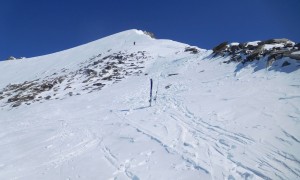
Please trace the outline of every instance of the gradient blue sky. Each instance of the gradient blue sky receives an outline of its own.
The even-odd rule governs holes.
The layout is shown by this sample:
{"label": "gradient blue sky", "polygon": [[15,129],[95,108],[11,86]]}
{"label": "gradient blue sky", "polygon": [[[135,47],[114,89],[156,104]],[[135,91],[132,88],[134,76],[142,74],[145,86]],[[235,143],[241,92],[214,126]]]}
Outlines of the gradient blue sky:
{"label": "gradient blue sky", "polygon": [[223,41],[236,41],[241,42],[274,38],[280,38],[284,37],[300,43],[300,0],[191,0],[187,1],[171,0],[104,0],[0,0],[0,59],[2,60],[11,55],[17,57],[24,56],[29,57],[47,54],[77,46],[127,29],[139,29],[151,31],[159,38],[170,39],[209,49]]}

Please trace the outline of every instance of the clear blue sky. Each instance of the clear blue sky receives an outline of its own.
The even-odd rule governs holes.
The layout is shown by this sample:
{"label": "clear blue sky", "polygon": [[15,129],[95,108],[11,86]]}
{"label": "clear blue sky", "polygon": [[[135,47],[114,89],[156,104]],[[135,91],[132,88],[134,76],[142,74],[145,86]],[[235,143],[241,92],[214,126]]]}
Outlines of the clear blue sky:
{"label": "clear blue sky", "polygon": [[88,0],[0,0],[0,59],[5,59],[11,55],[18,57],[22,56],[31,57],[55,52],[66,49],[98,39],[114,33],[129,29],[139,29],[151,31],[159,38],[170,39],[209,49],[223,41],[236,41],[241,42],[274,38],[280,38],[284,37],[300,43],[300,0],[191,0],[187,1],[179,0]]}

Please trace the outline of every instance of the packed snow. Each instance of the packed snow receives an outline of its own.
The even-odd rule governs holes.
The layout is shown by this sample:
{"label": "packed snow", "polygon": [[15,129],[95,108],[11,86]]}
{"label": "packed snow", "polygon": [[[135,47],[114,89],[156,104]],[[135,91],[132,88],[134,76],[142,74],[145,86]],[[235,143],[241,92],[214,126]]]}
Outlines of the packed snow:
{"label": "packed snow", "polygon": [[[225,64],[221,62],[227,58],[211,56],[212,51],[202,49],[196,54],[183,51],[189,45],[169,40],[156,40],[137,30],[128,30],[84,45],[60,52],[39,57],[29,58],[23,61],[8,61],[0,63],[0,91],[8,85],[47,78],[54,73],[68,73],[75,72],[82,64],[89,63],[88,59],[102,54],[101,58],[110,54],[121,52],[129,54],[145,51],[148,57],[143,64],[142,73],[133,74],[113,83],[109,83],[100,90],[71,96],[62,89],[56,92],[59,98],[33,102],[29,105],[23,104],[14,108],[3,99],[0,103],[0,179],[50,179],[130,179],[134,180],[143,179],[294,179],[300,179],[300,80],[300,69],[290,72],[267,69],[256,70],[250,65],[237,70],[235,63]],[[79,92],[78,88],[82,81],[81,76],[75,76],[71,85],[74,91]],[[150,79],[153,79],[153,103],[149,107]],[[61,69],[69,69],[65,72]]]}

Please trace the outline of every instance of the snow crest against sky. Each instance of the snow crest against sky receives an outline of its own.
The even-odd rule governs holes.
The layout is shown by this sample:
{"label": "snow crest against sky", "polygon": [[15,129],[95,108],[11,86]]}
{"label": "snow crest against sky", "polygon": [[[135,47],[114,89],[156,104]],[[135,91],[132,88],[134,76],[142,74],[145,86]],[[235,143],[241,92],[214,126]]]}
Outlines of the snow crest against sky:
{"label": "snow crest against sky", "polygon": [[128,29],[139,29],[151,31],[159,38],[170,39],[209,49],[223,41],[236,41],[241,42],[272,38],[280,38],[284,37],[300,43],[300,26],[299,22],[300,0],[255,0],[247,1],[233,0],[229,1],[217,0],[202,1],[198,0],[185,1],[173,0],[155,0],[151,1],[137,0],[120,1],[116,0],[105,1],[99,0],[25,0],[0,0],[0,60],[6,59],[7,57],[12,55],[18,57],[24,56],[29,57],[47,54],[70,48]]}

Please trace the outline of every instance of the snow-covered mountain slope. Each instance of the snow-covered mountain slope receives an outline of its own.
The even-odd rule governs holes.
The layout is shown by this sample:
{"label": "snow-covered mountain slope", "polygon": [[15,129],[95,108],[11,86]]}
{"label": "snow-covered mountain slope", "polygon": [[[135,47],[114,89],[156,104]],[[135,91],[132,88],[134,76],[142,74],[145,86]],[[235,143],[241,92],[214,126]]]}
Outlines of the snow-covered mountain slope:
{"label": "snow-covered mountain slope", "polygon": [[132,30],[119,33],[97,41],[71,49],[49,55],[28,59],[21,61],[10,61],[4,62],[0,67],[0,72],[3,72],[3,76],[0,77],[0,88],[3,87],[2,96],[0,96],[0,101],[11,103],[14,107],[18,106],[22,103],[28,104],[36,101],[40,102],[46,99],[62,99],[68,96],[77,95],[85,93],[89,93],[95,90],[100,90],[105,86],[119,81],[127,76],[140,74],[145,65],[152,62],[159,57],[169,56],[184,49],[187,45],[168,40],[155,40],[143,33],[143,31]]}
{"label": "snow-covered mountain slope", "polygon": [[[44,56],[26,59],[21,61],[0,62],[0,128],[0,179],[178,179],[300,179],[300,100],[299,62],[285,57],[277,61],[290,61],[290,66],[255,69],[265,61],[258,61],[241,67],[235,63],[226,63],[231,57],[213,56],[211,50],[188,48],[188,45],[168,40],[154,40],[141,31],[129,30],[68,50]],[[154,81],[152,106],[149,107],[150,78]]]}

